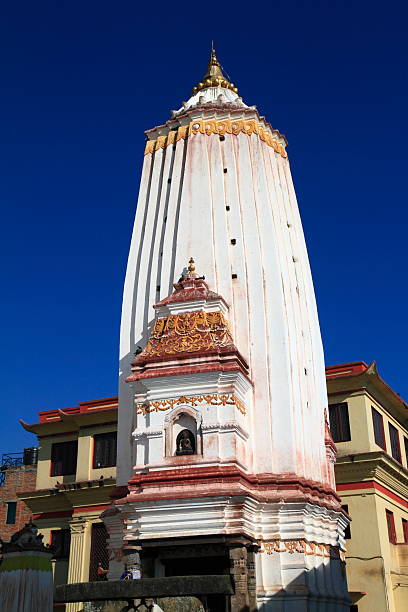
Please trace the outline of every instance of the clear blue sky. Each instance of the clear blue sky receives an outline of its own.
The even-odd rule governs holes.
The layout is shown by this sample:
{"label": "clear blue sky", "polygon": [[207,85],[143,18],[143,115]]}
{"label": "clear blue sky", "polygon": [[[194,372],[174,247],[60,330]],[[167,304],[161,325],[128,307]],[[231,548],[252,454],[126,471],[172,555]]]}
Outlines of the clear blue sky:
{"label": "clear blue sky", "polygon": [[405,350],[407,343],[407,141],[407,6],[405,2],[351,1],[268,2],[191,4],[101,0],[36,2],[2,3],[0,18],[1,95],[0,102],[1,290],[1,429],[0,452],[15,451],[35,443],[35,438],[21,429],[17,418],[34,423],[40,410],[64,408],[86,400],[115,395],[121,295],[144,147],[144,130],[165,121],[203,75],[212,37],[220,60],[248,104],[254,104],[289,139],[289,154],[309,249],[328,364],[354,360],[377,361],[382,375],[400,394],[408,398]]}

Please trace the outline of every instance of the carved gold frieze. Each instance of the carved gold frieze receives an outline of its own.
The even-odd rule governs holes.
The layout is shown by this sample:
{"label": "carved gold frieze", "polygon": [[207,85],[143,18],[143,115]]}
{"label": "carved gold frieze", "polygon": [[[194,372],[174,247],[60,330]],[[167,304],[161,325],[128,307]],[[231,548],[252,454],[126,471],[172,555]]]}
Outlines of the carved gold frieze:
{"label": "carved gold frieze", "polygon": [[220,135],[228,134],[237,135],[241,133],[249,135],[255,134],[264,142],[284,158],[288,156],[284,145],[275,138],[268,130],[263,127],[255,120],[196,120],[185,126],[180,126],[176,131],[172,130],[165,136],[160,136],[155,140],[148,140],[146,144],[145,155],[166,147],[182,139],[186,139],[190,135],[194,135],[199,133],[207,135],[215,134]]}
{"label": "carved gold frieze", "polygon": [[156,319],[149,341],[139,357],[148,356],[162,357],[168,355],[189,352],[207,351],[233,345],[233,341],[229,331],[227,322],[221,312],[213,312],[196,311]]}
{"label": "carved gold frieze", "polygon": [[312,542],[303,539],[297,540],[283,540],[276,539],[272,540],[259,542],[260,548],[260,552],[270,555],[276,552],[287,552],[292,555],[296,552],[304,554],[330,558],[345,561],[345,553],[338,548],[327,544]]}
{"label": "carved gold frieze", "polygon": [[149,413],[169,410],[179,405],[184,404],[182,405],[198,406],[201,404],[220,405],[224,406],[229,405],[234,405],[242,414],[246,414],[246,409],[244,404],[233,394],[204,394],[206,395],[188,396],[181,396],[177,398],[172,398],[161,400],[155,400],[143,403],[136,404],[137,414],[141,414],[145,415]]}

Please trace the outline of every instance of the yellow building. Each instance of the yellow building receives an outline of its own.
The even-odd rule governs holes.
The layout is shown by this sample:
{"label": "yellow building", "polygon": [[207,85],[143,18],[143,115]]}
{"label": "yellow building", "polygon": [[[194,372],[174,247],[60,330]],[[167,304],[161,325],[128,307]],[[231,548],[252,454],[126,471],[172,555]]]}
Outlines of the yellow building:
{"label": "yellow building", "polygon": [[408,610],[408,472],[407,468],[408,442],[408,405],[385,382],[378,374],[375,362],[369,366],[362,362],[354,362],[326,368],[329,403],[329,415],[332,435],[337,447],[336,480],[338,493],[352,520],[347,541],[347,569],[348,587],[355,604],[352,609],[361,612],[403,612]]}
{"label": "yellow building", "polygon": [[[99,517],[102,511],[106,509],[111,501],[110,496],[116,481],[117,397],[86,402],[65,410],[39,412],[39,423],[32,425],[22,424],[26,430],[37,435],[39,447],[36,490],[19,494],[33,512],[33,519],[44,536],[44,543],[53,544],[57,549],[54,565],[54,584],[72,583],[97,579],[102,570],[107,568],[108,562],[105,527]],[[83,604],[67,604],[66,609],[70,612],[82,609]]]}
{"label": "yellow building", "polygon": [[[405,612],[408,608],[408,431],[407,426],[408,406],[380,377],[374,364],[368,366],[361,361],[328,367],[326,371],[329,400],[329,414],[332,434],[338,450],[336,469],[337,489],[352,520],[347,542],[347,573],[349,590],[355,604],[352,610],[360,612]],[[117,397],[81,403],[71,409],[41,412],[38,424],[30,425],[23,423],[25,429],[37,435],[39,440],[39,455],[36,490],[19,494],[33,512],[34,519],[44,536],[44,541],[58,546],[54,567],[56,584],[97,579],[99,571],[107,568],[106,532],[99,516],[108,507],[115,484],[116,460]],[[82,604],[67,604],[67,611],[72,612],[82,609]]]}

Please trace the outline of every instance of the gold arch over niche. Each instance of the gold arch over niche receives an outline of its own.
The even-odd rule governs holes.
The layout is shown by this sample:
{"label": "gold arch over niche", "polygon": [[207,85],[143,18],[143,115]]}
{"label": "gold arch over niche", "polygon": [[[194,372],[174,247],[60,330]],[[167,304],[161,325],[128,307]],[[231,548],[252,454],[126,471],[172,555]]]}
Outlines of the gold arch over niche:
{"label": "gold arch over niche", "polygon": [[185,139],[192,135],[200,133],[208,136],[213,134],[222,135],[226,134],[237,135],[241,133],[249,135],[255,134],[264,142],[284,158],[287,158],[287,153],[284,145],[280,142],[268,131],[264,128],[255,120],[223,120],[219,121],[213,120],[196,120],[185,126],[181,126],[176,130],[172,130],[165,136],[160,136],[155,140],[148,140],[146,144],[145,155],[166,147],[180,140]]}

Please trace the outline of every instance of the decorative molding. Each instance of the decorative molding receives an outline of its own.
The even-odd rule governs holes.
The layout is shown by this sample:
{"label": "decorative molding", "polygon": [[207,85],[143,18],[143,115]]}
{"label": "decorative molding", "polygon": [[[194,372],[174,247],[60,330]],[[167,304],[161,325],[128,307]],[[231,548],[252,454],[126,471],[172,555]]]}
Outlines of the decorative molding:
{"label": "decorative molding", "polygon": [[408,470],[383,451],[376,451],[374,452],[360,453],[353,455],[338,456],[335,467],[337,485],[344,483],[367,481],[376,481],[404,499],[408,498]]}
{"label": "decorative molding", "polygon": [[337,560],[345,561],[345,553],[337,546],[333,546],[329,544],[310,542],[304,539],[294,540],[286,540],[274,539],[267,541],[257,541],[260,548],[259,552],[270,555],[276,552],[280,553],[285,551],[292,555],[296,552],[307,555],[311,555],[329,558]]}
{"label": "decorative molding", "polygon": [[148,402],[136,404],[137,414],[141,414],[145,415],[152,412],[166,411],[182,404],[185,404],[191,406],[196,406],[201,404],[218,405],[226,406],[227,405],[235,405],[239,412],[245,415],[246,413],[246,408],[243,402],[237,398],[234,394],[205,394],[207,395],[187,396],[181,396],[178,398],[170,398],[162,400],[153,400]]}
{"label": "decorative molding", "polygon": [[147,345],[138,357],[138,361],[142,361],[146,357],[162,357],[166,355],[203,351],[216,350],[222,347],[233,346],[233,341],[226,320],[221,312],[194,311],[160,318],[156,320]]}
{"label": "decorative molding", "polygon": [[179,127],[176,132],[172,130],[165,136],[160,136],[155,140],[149,140],[146,142],[145,155],[155,152],[191,135],[199,133],[207,135],[215,134],[220,135],[228,134],[235,135],[242,133],[249,135],[255,134],[264,142],[284,158],[287,158],[287,153],[284,145],[275,138],[271,133],[255,120],[194,120],[188,125]]}
{"label": "decorative molding", "polygon": [[75,519],[69,523],[70,530],[71,532],[71,536],[82,536],[86,528],[88,521],[85,517],[85,519],[81,518],[82,519]]}
{"label": "decorative molding", "polygon": [[202,425],[202,432],[208,431],[212,431],[216,432],[222,430],[230,431],[234,431],[240,435],[240,436],[246,440],[249,438],[249,434],[235,421],[229,421],[225,422],[211,423]]}
{"label": "decorative molding", "polygon": [[142,430],[137,430],[133,432],[133,436],[135,439],[146,438],[161,437],[163,433],[163,431],[158,429],[146,429]]}

